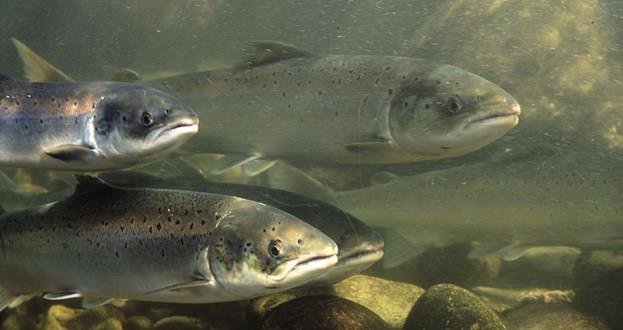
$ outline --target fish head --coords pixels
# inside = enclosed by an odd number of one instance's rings
[[[307,283],[336,265],[338,249],[336,243],[320,231],[303,221],[287,213],[264,204],[236,198],[229,212],[213,234],[208,250],[209,268],[216,280],[223,289],[239,297],[249,298],[289,289]]]
[[[496,140],[504,135],[517,124],[520,112],[520,106],[514,98],[500,87],[477,75],[451,65],[436,65],[426,75],[408,76],[407,82],[396,91],[390,105],[389,124],[391,135],[398,145],[407,152],[412,153],[415,158],[430,159],[459,156],[476,150]]]
[[[131,164],[156,159],[180,146],[198,132],[198,117],[194,111],[177,99],[156,89],[138,85],[119,83],[115,83],[97,105],[93,121],[93,134],[95,143],[107,159],[119,162]]]
[[[377,231],[369,227],[362,222],[353,217],[347,221],[331,221],[328,228],[321,225],[316,226],[325,233],[337,243],[339,251],[337,264],[329,270],[309,283],[310,286],[319,285],[326,285],[336,283],[353,275],[360,273],[371,266],[383,257],[384,240],[382,235]]]

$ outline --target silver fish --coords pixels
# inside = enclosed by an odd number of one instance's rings
[[[209,182],[201,178],[185,177],[175,177],[165,179],[139,172],[121,171],[100,173],[98,177],[109,184],[122,187],[180,189],[234,196],[266,204],[284,211],[302,220],[323,232],[338,245],[338,262],[330,270],[308,283],[309,285],[335,283],[355,274],[360,273],[381,259],[383,255],[383,238],[379,233],[366,225],[354,216],[343,211],[328,203],[286,191],[250,185]]]
[[[45,293],[44,298],[55,300],[82,297],[84,306],[89,307],[105,303],[111,298],[187,303],[202,303],[241,300],[281,291],[307,283],[331,268],[337,261],[337,245],[320,231],[291,215],[264,204],[225,195],[162,189],[126,189],[111,187],[92,177],[80,177],[75,193],[67,199],[38,208],[5,215],[0,220],[0,309],[18,304],[25,296]]]
[[[112,82],[68,83],[26,83],[0,77],[0,166],[48,169],[89,171],[129,167],[154,160],[179,147],[198,131],[198,117],[192,110],[176,99],[153,88],[132,84]]]
[[[270,167],[275,160],[300,161],[330,164],[337,163],[378,164],[399,163],[460,156],[485,146],[502,136],[517,124],[520,107],[515,99],[499,87],[481,77],[454,66],[416,58],[389,56],[337,55],[317,56],[286,44],[274,42],[256,42],[249,51],[243,64],[235,67],[173,76],[143,82],[178,96],[197,111],[203,124],[196,138],[184,148],[198,153],[218,153],[227,155],[214,164],[210,174],[219,174],[239,165],[246,165],[245,170],[250,175],[258,174]],[[67,79],[66,75],[47,63],[29,55],[32,51],[22,44],[18,44],[29,78],[37,80]]]
[[[413,176],[399,177],[390,183],[334,194],[338,205],[370,225],[391,229],[385,237],[385,263],[389,266],[397,264],[429,247],[476,241],[482,242],[479,247],[472,251],[471,256],[498,255],[508,260],[518,259],[530,246],[567,246],[586,248],[620,249],[623,245],[623,164],[621,159],[614,158],[604,159],[594,158],[579,160],[561,154],[548,157],[521,157],[517,159],[500,160],[434,171]],[[404,246],[400,243],[413,243],[412,249]]]

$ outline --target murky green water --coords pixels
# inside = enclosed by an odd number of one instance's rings
[[[247,176],[241,168],[217,174],[212,170],[220,155],[188,154],[137,169],[160,176],[251,184],[282,189],[320,199],[344,209],[384,234],[386,260],[334,287],[312,289],[313,293],[330,295],[273,308],[280,302],[310,293],[292,292],[250,301],[203,305],[118,302],[82,312],[78,300],[50,302],[37,298],[20,307],[0,312],[3,329],[72,329],[92,327],[112,329],[181,328],[195,329],[293,328],[403,327],[412,306],[418,301],[407,322],[407,328],[462,328],[478,323],[482,328],[537,329],[616,329],[623,325],[619,312],[622,298],[620,249],[623,235],[623,78],[623,3],[614,0],[560,1],[445,0],[441,1],[184,1],[7,1],[0,12],[0,73],[22,80],[24,67],[10,39],[17,38],[75,80],[110,80],[119,68],[131,68],[144,80],[237,65],[251,41],[272,40],[292,44],[312,54],[385,55],[422,58],[453,65],[483,77],[509,92],[521,105],[519,124],[498,140],[472,153],[445,159],[387,164],[320,162],[313,153],[306,159],[283,160],[257,176]],[[62,199],[71,194],[75,182],[72,173],[6,168],[0,185],[0,204],[7,212]],[[311,88],[323,96],[339,90],[335,82],[354,85],[355,76],[333,77],[329,68],[326,81],[315,80],[283,93],[283,98],[300,99]],[[227,90],[232,108],[241,109],[271,92],[249,96],[241,76],[241,83]],[[241,119],[240,127],[271,135],[283,115],[263,121]],[[204,112],[211,108],[186,95],[194,85],[185,84],[181,90],[165,85],[156,85]],[[335,127],[327,124],[326,132],[298,134],[306,125],[298,123],[292,137],[312,141]],[[346,99],[336,111],[357,111],[364,91],[351,102]],[[482,301],[453,286],[435,286],[420,298],[425,289],[440,283],[451,283],[474,292]],[[290,111],[309,111],[313,102],[302,102]],[[278,97],[287,89],[274,79]],[[331,123],[363,117],[336,116]],[[438,304],[463,312],[439,312]],[[241,132],[238,143],[254,144]],[[219,139],[218,131],[200,139]],[[207,85],[223,83],[206,77]],[[257,108],[269,117],[272,109]],[[218,127],[218,115],[209,118]],[[416,91],[415,100],[426,92]]]

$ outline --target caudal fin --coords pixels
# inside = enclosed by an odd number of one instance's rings
[[[73,79],[47,61],[24,44],[15,38],[11,38],[12,41],[17,50],[19,55],[23,62],[24,66],[24,74],[26,79],[32,82],[69,81],[73,81]]]

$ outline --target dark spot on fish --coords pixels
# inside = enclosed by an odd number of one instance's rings
[[[36,101],[34,101],[33,105],[36,106],[38,105],[38,102]]]
[[[204,211],[200,209],[196,211],[199,215],[200,214]]]
[[[282,92],[282,96],[285,97],[286,97],[286,92]]]
[[[95,108],[96,105],[94,101],[92,104],[92,109],[96,109]]]
[[[74,101],[73,105],[76,106],[77,106],[77,102]]]
[[[318,95],[320,96],[324,93],[322,91],[318,91]]]
[[[336,82],[336,80],[332,80],[332,83],[335,84]]]
[[[276,228],[274,227],[272,227],[272,231],[275,231]]]
[[[127,249],[128,245],[128,244],[126,241],[124,244],[124,248]]]
[[[167,222],[172,222],[172,217],[170,216],[167,217]]]
[[[407,78],[406,75],[402,75],[402,77],[401,77],[403,80]]]
[[[161,250],[161,256],[164,257],[165,255],[165,254],[164,250]]]
[[[276,76],[276,72],[272,72],[272,75],[273,77]]]
[[[276,85],[278,81],[276,79],[275,81],[274,79],[273,84]]]
[[[28,126],[26,124],[24,127],[25,130],[28,130]]]
[[[380,81],[380,78],[378,78],[375,80],[375,84],[377,84],[378,85]]]
[[[407,103],[406,101],[404,104],[404,107],[408,107],[409,105],[408,101]]]
[[[55,97],[52,97],[51,100],[53,102],[57,101],[56,100]]]
[[[158,210],[158,214],[162,214],[162,210],[159,206]]]
[[[390,97],[393,93],[393,89],[389,88],[391,89],[388,89],[388,94]]]
[[[160,223],[157,223],[156,227],[157,231],[161,231],[162,227]]]
[[[203,227],[206,223],[206,221],[205,220],[201,220],[201,224]]]
[[[142,240],[140,239],[139,238],[138,242],[141,247],[143,244]]]
[[[125,227],[124,226],[120,226],[120,231],[123,232],[125,231]]]
[[[151,225],[148,230],[151,235],[153,232],[153,228]]]
[[[191,223],[189,227],[189,230],[192,230],[194,226],[194,223]]]
[[[266,229],[263,229],[263,232],[266,233]]]
[[[442,82],[438,80],[437,79],[436,84],[440,85],[441,83]]]
[[[224,78],[224,82],[228,82],[228,78]]]
[[[297,82],[297,86],[300,87],[301,85],[301,83],[299,82]]]
[[[16,100],[16,105],[20,105],[20,102]]]
[[[65,98],[65,101],[68,102],[69,102],[69,98]]]
[[[100,242],[97,242],[96,245],[96,247],[100,247]]]
[[[425,103],[425,108],[428,109],[430,109],[430,105],[428,102],[426,105]]]
[[[310,79],[308,82],[308,85],[311,85],[312,83],[312,82]]]
[[[176,220],[175,224],[178,225],[182,224],[181,223],[180,220]]]

